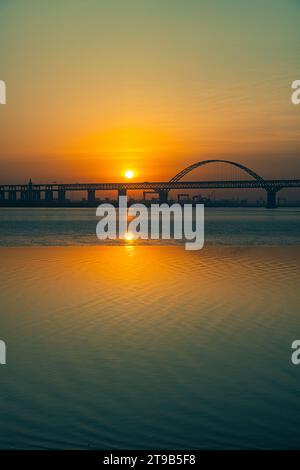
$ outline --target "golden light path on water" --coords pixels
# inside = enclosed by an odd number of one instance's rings
[[[296,247],[210,247],[198,252],[186,252],[183,247],[137,246],[131,240],[126,246],[30,247],[0,248],[1,336],[7,341],[9,366],[2,369],[0,417],[1,446],[5,448],[13,446],[24,448],[218,448],[289,448],[297,445],[300,416],[298,371],[290,362],[290,346],[300,328],[299,311],[299,273],[300,249]]]

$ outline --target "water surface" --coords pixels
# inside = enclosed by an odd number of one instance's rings
[[[290,359],[290,345],[300,334],[299,304],[300,274],[299,269],[300,247],[208,247],[198,252],[186,252],[183,247],[145,246],[98,246],[36,247],[0,248],[0,293],[1,303],[0,336],[7,342],[8,364],[0,367],[0,447],[45,449],[108,448],[230,449],[251,448],[300,448],[300,368],[292,365]]]
[[[57,208],[27,209],[2,209],[0,211],[0,246],[59,246],[114,244],[123,244],[123,241],[99,241],[96,236],[96,225],[99,220],[96,216],[96,209],[61,209]],[[300,221],[300,208],[280,208],[273,210],[245,208],[205,208],[205,245],[251,245],[255,246],[260,245],[274,246],[283,245],[299,245]],[[165,244],[181,244],[181,241],[150,241],[144,240],[137,243],[154,245]]]

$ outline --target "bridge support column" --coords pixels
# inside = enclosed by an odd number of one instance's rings
[[[127,190],[125,189],[119,189],[118,192],[118,198],[121,196],[126,196],[127,194]]]
[[[96,198],[95,195],[95,190],[89,190],[87,191],[88,195],[88,202],[94,202]]]
[[[5,191],[1,190],[0,193],[0,201],[4,201],[5,199]]]
[[[60,190],[58,190],[58,199],[61,203],[62,202],[66,200],[66,191],[62,189]]]
[[[40,201],[41,197],[41,193],[40,190],[34,190],[33,193],[33,200],[36,201]]]
[[[160,204],[164,203],[168,203],[168,190],[159,190],[158,195],[159,193],[159,202]]]
[[[276,193],[277,193],[276,189],[270,188],[271,189],[267,189],[267,201],[266,208],[270,209],[272,208],[276,208],[277,206],[276,197]]]
[[[9,201],[16,201],[17,197],[17,194],[15,190],[10,190],[8,194],[9,194]]]
[[[53,191],[51,190],[46,190],[45,193],[45,201],[53,201]]]
[[[24,190],[22,190],[20,195],[21,199],[22,202],[23,200],[23,202],[28,200],[28,191]]]

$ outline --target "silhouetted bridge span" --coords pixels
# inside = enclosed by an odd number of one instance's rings
[[[76,191],[87,191],[87,201],[92,202],[96,200],[96,191],[117,191],[119,195],[126,195],[127,190],[141,190],[145,191],[149,190],[158,193],[160,202],[168,202],[168,194],[170,190],[197,189],[243,189],[264,189],[267,194],[266,208],[276,208],[276,193],[284,188],[300,188],[300,179],[264,179],[252,170],[238,163],[225,160],[205,160],[193,164],[186,168],[176,175],[170,181],[164,182],[128,182],[94,183],[57,183],[33,184],[31,180],[26,184],[10,185],[12,184],[0,185],[0,202],[3,206],[7,201],[11,206],[15,203],[31,203],[38,205],[39,201],[43,200],[51,204],[51,201],[57,200],[62,203],[66,200],[66,193]],[[181,181],[182,177],[197,168],[211,163],[225,163],[239,168],[252,177],[252,179],[242,180],[210,181]]]

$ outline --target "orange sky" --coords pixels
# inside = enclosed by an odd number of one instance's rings
[[[246,164],[266,176],[299,176],[300,134],[300,108],[291,104],[291,83],[299,77],[300,37],[299,29],[300,7],[297,2],[273,0],[271,9],[257,0],[250,3],[234,0],[210,2],[206,0],[181,2],[149,1],[126,0],[122,2],[86,1],[37,3],[30,0],[18,0],[0,4],[0,46],[1,64],[0,77],[7,83],[7,105],[0,107],[0,182],[21,182],[30,178],[46,181],[70,181],[121,180],[126,168],[133,168],[139,180],[161,180],[169,178],[190,163],[207,158],[227,158]]]

